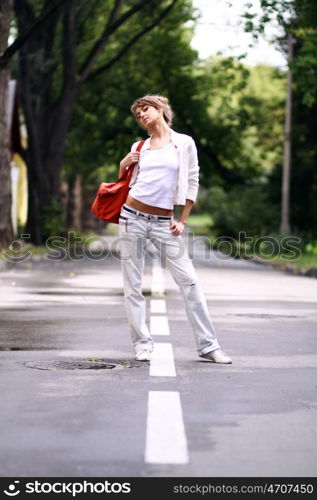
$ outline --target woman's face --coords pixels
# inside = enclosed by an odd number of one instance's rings
[[[163,113],[161,109],[158,109],[153,106],[147,105],[143,105],[142,107],[138,107],[136,110],[136,117],[139,122],[144,128],[149,129],[147,128],[152,128],[155,123],[163,119]]]

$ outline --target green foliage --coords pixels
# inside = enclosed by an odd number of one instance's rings
[[[293,89],[292,106],[293,110],[291,139],[292,143],[291,184],[290,200],[291,204],[291,226],[294,232],[305,234],[305,239],[315,239],[317,235],[317,146],[316,138],[317,122],[317,12],[315,0],[277,0],[267,1],[261,0],[262,11],[255,16],[253,9],[254,1],[249,3],[246,30],[252,32],[255,36],[264,31],[268,21],[273,19],[280,25],[280,35],[275,41],[276,45],[286,54],[287,50],[287,38],[291,33],[293,41],[293,60],[291,64],[291,68],[293,79]],[[281,176],[281,167],[277,161],[275,167],[269,176],[271,198],[275,203],[280,196]],[[250,12],[253,16],[250,22]]]
[[[260,33],[265,33],[266,26],[270,22],[274,22],[280,25],[281,31],[280,35],[276,39],[276,43],[285,54],[287,53],[287,36],[290,32],[294,39],[294,48],[295,56],[292,64],[295,80],[295,85],[301,89],[302,99],[302,103],[311,108],[317,99],[317,87],[316,83],[317,77],[317,12],[315,0],[270,0],[272,1],[260,0],[261,9],[256,12],[252,10],[256,3],[251,1],[247,6],[248,10],[244,15],[245,23],[245,30],[252,33],[256,39]]]
[[[67,143],[66,159],[67,175],[81,171],[88,181],[95,182],[100,179],[100,172],[110,180],[115,180],[119,161],[130,149],[131,143],[146,134],[136,123],[130,112],[130,105],[136,97],[148,92],[159,92],[169,96],[176,115],[174,128],[194,136],[198,146],[201,166],[201,183],[206,186],[216,183],[226,183],[226,172],[240,175],[240,182],[254,176],[261,176],[272,170],[275,164],[281,161],[281,146],[283,138],[283,104],[285,96],[284,75],[270,67],[248,68],[230,58],[211,60],[204,64],[197,62],[195,53],[184,43],[174,27],[174,32],[158,29],[148,35],[149,42],[138,47],[138,58],[141,71],[133,71],[137,61],[134,53],[127,57],[125,67],[113,68],[111,74],[113,81],[105,85],[104,79],[96,79],[84,89],[79,99],[74,120]],[[152,52],[164,54],[158,66]],[[172,45],[175,49],[172,54],[167,47]],[[185,29],[180,26],[180,33]]]
[[[273,206],[270,202],[267,192],[267,187],[262,185],[252,185],[243,187],[235,187],[229,192],[224,191],[221,187],[213,187],[199,200],[199,209],[204,213],[208,213],[212,218],[213,222],[212,229],[216,232],[218,236],[227,236],[237,238],[241,232],[245,232],[248,237],[263,236],[277,230],[279,218],[278,206]]]
[[[295,50],[296,57],[295,58],[293,69],[296,85],[302,96],[302,104],[311,109],[317,103],[317,21],[317,17],[316,15],[315,23],[315,27],[310,26],[298,29],[294,32],[297,39],[297,46]]]
[[[43,239],[54,236],[59,235],[64,227],[64,216],[60,199],[54,197],[51,202],[44,207],[42,217],[41,219],[43,235]]]
[[[208,105],[208,112],[210,119],[214,124],[215,134],[210,138],[215,144],[219,160],[230,169],[238,170],[247,183],[250,178],[264,176],[272,170],[276,164],[281,162],[282,154],[285,89],[285,75],[277,69],[266,66],[247,67],[231,59],[216,59],[210,61],[205,69],[206,87],[205,101]],[[211,88],[208,95],[208,82]]]
[[[313,241],[307,244],[306,244],[305,248],[305,252],[308,254],[317,258],[317,241]]]
[[[139,127],[130,113],[130,106],[134,99],[145,93],[161,93],[169,97],[176,115],[173,128],[194,136],[198,147],[201,168],[200,181],[203,186],[221,186],[221,191],[231,193],[225,198],[226,223],[223,228],[220,223],[222,217],[221,206],[217,205],[219,228],[235,233],[242,226],[253,233],[276,229],[279,200],[275,200],[274,217],[259,217],[267,222],[264,228],[252,219],[247,201],[236,210],[236,204],[240,204],[240,193],[246,193],[246,197],[251,196],[249,184],[258,184],[269,199],[268,177],[277,165],[281,166],[282,156],[285,86],[285,73],[267,66],[248,68],[236,59],[215,57],[203,62],[197,59],[197,53],[190,48],[191,29],[184,26],[184,22],[193,17],[189,2],[180,1],[178,6],[163,23],[145,36],[124,58],[124,63],[113,67],[107,75],[101,75],[88,82],[79,96],[71,129],[67,142],[65,161],[65,176],[69,178],[77,172],[84,173],[85,185],[95,185],[104,180],[111,181],[116,180],[119,160],[130,150],[132,142],[146,136],[146,132]],[[260,213],[270,211],[269,200],[265,209],[261,194],[258,200]],[[240,215],[230,219],[230,212]]]
[[[146,132],[141,129],[130,112],[130,107],[134,99],[145,93],[162,93],[171,96],[168,83],[172,73],[178,73],[180,78],[192,70],[192,65],[197,55],[189,46],[190,29],[183,25],[194,16],[190,0],[179,0],[169,15],[161,24],[146,35],[122,58],[122,63],[112,66],[110,71],[103,73],[88,81],[82,89],[77,102],[70,132],[68,136],[65,158],[65,174],[68,179],[76,172],[82,172],[86,182],[96,183],[100,178],[100,173],[111,180],[115,180],[118,170],[118,162],[130,149],[132,142],[146,136]],[[128,39],[151,19],[151,11],[146,9],[127,26],[121,29],[116,39],[116,44],[119,45]],[[116,47],[112,46],[100,60],[99,67],[111,60],[111,54],[116,52]],[[167,5],[171,2],[163,2]]]
[[[208,197],[202,197],[196,210],[203,210],[210,214],[214,222],[214,228],[220,234],[237,235],[240,230],[252,235],[268,234],[278,230],[279,220],[286,78],[285,72],[267,66],[247,67],[238,59],[215,56],[206,61],[199,61],[197,54],[190,46],[192,30],[187,22],[196,19],[191,0],[179,0],[163,22],[145,35],[116,64],[110,65],[122,47],[153,19],[153,7],[149,5],[120,28],[94,66],[92,75],[81,88],[66,143],[63,177],[70,182],[78,172],[83,174],[84,184],[88,188],[104,180],[111,181],[117,178],[119,161],[130,149],[132,142],[146,136],[146,132],[139,127],[130,112],[130,106],[134,99],[146,93],[160,93],[169,97],[176,115],[173,128],[193,136],[198,147],[201,185],[210,188]],[[284,52],[287,31],[290,27],[296,39],[293,71],[295,84],[292,183],[292,226],[296,232],[303,231],[312,238],[317,232],[317,184],[316,163],[317,147],[314,132],[317,128],[316,89],[317,60],[315,16],[310,12],[314,0],[261,0],[262,12],[260,16],[256,15],[251,0],[246,17],[246,29],[256,34],[264,32],[268,20],[275,19],[284,31],[280,39],[276,41]],[[76,36],[76,68],[81,68],[96,39],[100,36],[113,1],[78,2],[78,20]],[[61,16],[54,27],[54,44],[51,53],[39,50],[31,54],[34,65],[45,75],[53,75],[46,83],[53,101],[57,102],[64,83],[61,57],[64,53],[62,22]],[[55,200],[45,209],[43,220],[46,236],[56,234],[63,219],[60,204]],[[31,74],[30,83],[36,91],[38,83]],[[160,10],[171,3],[165,0],[158,3]],[[124,3],[124,10],[135,4],[132,0]],[[37,10],[44,1],[32,0]],[[50,131],[51,118],[47,122],[46,134]]]

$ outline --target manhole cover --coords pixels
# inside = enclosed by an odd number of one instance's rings
[[[24,363],[26,367],[44,370],[89,370],[110,369],[114,369],[137,368],[149,363],[141,363],[136,361],[128,360],[120,360],[98,359],[77,359],[75,360],[70,360],[64,361],[59,360],[34,362],[30,361]]]

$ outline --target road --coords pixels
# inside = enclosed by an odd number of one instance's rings
[[[291,477],[316,476],[317,353],[317,281],[311,278],[294,276],[251,262],[222,257],[214,253],[204,255],[203,247],[196,247],[193,261],[207,298],[209,309],[221,346],[233,359],[233,365],[214,365],[198,358],[193,336],[178,289],[167,271],[147,260],[143,286],[147,301],[147,319],[153,333],[156,347],[153,363],[134,363],[124,308],[119,257],[115,255],[97,259],[51,261],[44,259],[12,265],[0,273],[1,299],[0,361],[1,369],[1,443],[0,476],[23,477],[65,476],[76,477],[202,476],[206,477],[279,476]],[[117,367],[110,369],[60,369],[81,362],[88,366],[103,359]]]

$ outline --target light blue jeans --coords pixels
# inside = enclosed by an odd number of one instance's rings
[[[146,323],[146,303],[142,291],[142,279],[147,245],[149,241],[156,247],[163,266],[168,268],[177,284],[185,302],[185,307],[188,319],[193,329],[199,354],[204,354],[219,348],[214,328],[209,315],[206,300],[192,263],[190,259],[182,237],[172,235],[170,229],[171,219],[160,219],[155,215],[151,215],[140,212],[133,214],[126,210],[123,205],[120,216],[119,225],[121,263],[123,274],[124,291],[125,303],[132,341],[136,352],[142,349],[153,350],[154,343]]]

